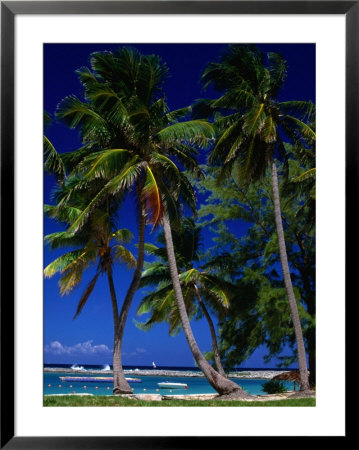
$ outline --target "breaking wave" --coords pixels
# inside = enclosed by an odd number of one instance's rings
[[[71,369],[81,371],[86,371],[86,369],[82,366],[80,366],[76,364],[75,364],[71,366]]]

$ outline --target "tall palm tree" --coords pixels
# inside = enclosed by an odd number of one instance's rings
[[[196,152],[192,145],[203,146],[213,137],[213,128],[208,122],[201,120],[182,122],[176,121],[188,111],[169,112],[161,90],[166,68],[157,57],[140,55],[136,50],[125,48],[116,53],[95,54],[92,59],[92,70],[82,70],[80,75],[85,85],[87,102],[82,102],[74,97],[64,99],[58,110],[58,117],[66,121],[72,127],[80,126],[84,141],[95,141],[98,148],[103,143],[102,150],[91,152],[77,164],[74,172],[85,180],[104,179],[103,186],[73,223],[68,231],[75,232],[84,225],[100,200],[107,195],[121,194],[135,187],[139,201],[142,220],[155,227],[163,223],[172,280],[184,331],[195,359],[210,383],[219,393],[227,393],[237,391],[245,395],[238,385],[223,377],[212,368],[201,353],[195,340],[191,329],[178,279],[175,256],[173,250],[170,220],[180,216],[178,207],[183,201],[195,210],[195,198],[194,191],[187,178],[173,160],[173,158],[193,173],[200,173],[195,158]],[[123,304],[129,307],[135,291],[138,287],[141,273],[136,270],[143,266],[143,240],[139,245],[138,262],[133,281]]]
[[[286,137],[298,150],[304,152],[308,152],[308,142],[315,140],[315,133],[307,123],[311,121],[314,108],[310,102],[300,101],[279,102],[276,97],[286,78],[287,70],[286,62],[276,52],[265,55],[254,46],[242,45],[231,45],[219,62],[209,64],[203,73],[202,80],[206,86],[211,85],[216,89],[224,92],[222,96],[215,101],[199,102],[198,107],[213,111],[228,111],[228,115],[217,120],[217,124],[220,130],[220,136],[210,156],[210,162],[222,164],[221,177],[233,171],[243,183],[250,183],[265,176],[267,168],[271,169],[274,210],[280,257],[284,281],[289,303],[296,339],[299,369],[301,378],[301,391],[309,390],[308,374],[305,349],[301,325],[291,279],[285,243],[281,212],[276,161],[276,156],[285,162],[287,157],[283,141]]]
[[[59,104],[56,116],[70,127],[79,129],[84,146],[78,151],[60,155],[68,170],[72,170],[71,176],[77,180],[76,173],[87,173],[79,183],[85,185],[92,180],[106,180],[103,187],[73,223],[71,231],[77,230],[81,228],[104,195],[119,195],[134,188],[138,206],[138,250],[137,265],[130,285],[123,302],[118,325],[118,354],[121,355],[122,338],[130,306],[140,281],[144,258],[144,238],[146,221],[156,226],[162,213],[162,205],[153,171],[161,170],[168,174],[174,166],[171,160],[158,153],[151,155],[152,146],[156,145],[154,134],[158,128],[158,121],[173,122],[177,116],[186,112],[169,113],[163,99],[162,84],[168,68],[155,55],[145,56],[130,48],[123,48],[116,52],[102,52],[93,54],[91,58],[91,69],[81,68],[78,73],[84,89],[85,102],[74,96],[67,97]],[[187,128],[186,137],[200,143],[206,139],[203,135],[211,133],[212,129],[205,121],[193,121]],[[172,154],[179,156],[185,167],[193,167],[196,172],[194,156],[197,152],[189,146],[178,144],[172,148]],[[187,180],[178,171],[176,179],[183,192],[187,192],[189,202],[193,202],[193,195]],[[121,370],[120,389],[115,393],[131,393],[130,388]],[[164,183],[161,189],[172,205],[172,211],[176,206],[174,200],[170,198],[168,188]],[[181,125],[173,129],[174,136],[183,130]],[[68,196],[76,194],[78,188],[76,184]],[[199,128],[203,136],[196,138]]]
[[[105,274],[108,281],[113,315],[114,333],[113,366],[114,392],[119,389],[120,379],[120,374],[122,370],[121,357],[118,353],[118,324],[120,316],[113,278],[113,267],[116,262],[127,264],[128,268],[136,267],[136,261],[131,252],[123,246],[133,238],[131,231],[124,229],[116,229],[114,218],[118,205],[114,198],[112,202],[107,200],[93,213],[85,226],[79,232],[70,234],[66,231],[56,232],[45,236],[45,242],[49,244],[51,249],[69,247],[73,249],[58,257],[44,269],[45,277],[50,278],[58,272],[61,276],[59,282],[60,291],[62,295],[69,293],[80,284],[84,273],[92,264],[96,266],[95,274],[86,287],[80,298],[74,318],[80,314],[96,285],[97,280],[101,274]],[[60,208],[57,206],[45,205],[45,212],[50,216],[66,224],[68,228],[80,213],[83,200],[76,203],[64,204]],[[86,196],[90,195],[87,190]]]
[[[222,376],[226,376],[219,353],[215,328],[213,321],[209,313],[207,304],[222,320],[229,305],[229,298],[225,290],[228,284],[224,287],[225,283],[217,277],[209,273],[194,267],[199,261],[200,236],[201,226],[195,224],[193,219],[186,218],[183,222],[180,229],[173,230],[173,238],[179,272],[179,277],[188,315],[192,318],[197,312],[197,303],[207,321],[210,331],[215,364],[218,371]],[[169,270],[166,247],[158,247],[152,244],[146,244],[146,250],[148,254],[155,256],[160,260],[150,264],[142,274],[140,287],[149,286],[157,286],[156,290],[143,298],[137,310],[138,314],[151,313],[149,319],[144,323],[136,323],[139,328],[148,331],[155,323],[168,322],[170,326],[169,330],[171,334],[178,332],[182,324],[179,317]],[[162,243],[164,239],[161,234],[157,240]]]

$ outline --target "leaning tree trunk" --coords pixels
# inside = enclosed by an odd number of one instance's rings
[[[173,286],[177,305],[181,320],[183,330],[193,356],[197,364],[202,371],[207,380],[211,385],[219,394],[223,395],[235,393],[236,396],[241,397],[248,397],[249,395],[242,390],[239,385],[221,375],[212,368],[201,352],[194,338],[187,313],[180,285],[174,250],[170,223],[166,211],[163,217],[163,225],[167,251],[169,267]]]
[[[226,377],[226,374],[223,368],[218,348],[217,339],[215,330],[213,322],[203,302],[198,289],[197,285],[194,285],[195,293],[202,310],[207,321],[210,329],[211,338],[212,342],[212,346],[214,357],[214,361],[216,365],[218,371],[222,376]]]
[[[119,321],[118,308],[115,290],[113,280],[112,272],[112,268],[110,266],[107,270],[108,281],[110,290],[114,324],[114,338],[113,361],[113,392],[117,392],[122,386],[121,379],[122,368],[121,353],[121,348],[119,348],[117,344],[118,340],[118,329]],[[126,384],[128,382],[125,380]]]
[[[122,345],[124,330],[130,307],[134,296],[139,286],[144,262],[144,245],[145,223],[145,217],[142,207],[140,211],[139,224],[138,253],[136,268],[131,283],[124,300],[118,320],[115,332],[114,356],[116,352],[116,364],[120,370],[116,370],[118,378],[114,384],[113,392],[115,395],[122,394],[130,394],[132,391],[127,381],[126,381],[122,366]],[[115,381],[115,360],[114,362],[114,383]]]
[[[281,215],[278,179],[276,165],[273,159],[271,163],[272,177],[272,184],[274,203],[275,220],[278,239],[279,251],[283,275],[284,281],[289,303],[291,316],[295,334],[297,348],[299,369],[301,382],[300,383],[300,391],[306,391],[310,389],[309,384],[305,348],[301,324],[291,278],[288,262],[285,240]]]
[[[309,382],[311,389],[314,389],[316,385],[316,362],[315,341],[315,331],[314,329],[309,331],[307,339],[308,347],[308,351],[309,373]]]

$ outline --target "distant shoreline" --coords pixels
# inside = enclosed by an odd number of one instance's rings
[[[125,375],[148,376],[175,377],[204,377],[203,373],[199,371],[187,371],[174,370],[152,369],[145,370],[141,369],[135,370],[129,369],[131,370],[124,370]],[[289,370],[259,370],[253,371],[244,369],[244,372],[231,372],[227,375],[231,378],[254,379],[270,379],[279,374]],[[106,375],[104,374],[113,375],[113,370],[98,370],[92,369],[83,370],[60,367],[53,368],[45,367],[43,372],[60,372],[74,374],[83,374]]]

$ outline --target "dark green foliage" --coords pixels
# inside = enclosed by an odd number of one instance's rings
[[[282,381],[278,380],[269,380],[262,384],[262,391],[268,394],[278,394],[286,392],[286,389]]]
[[[200,296],[210,310],[223,319],[229,304],[229,297],[228,293],[233,286],[207,271],[201,271],[199,266],[201,254],[202,239],[201,235],[202,227],[190,218],[185,218],[181,225],[172,229],[172,234],[181,285],[188,314],[190,318],[203,318],[202,309],[198,307],[198,298],[196,294],[197,289]],[[144,322],[135,322],[138,327],[146,331],[158,322],[167,322],[169,326],[169,332],[173,335],[180,331],[181,324],[175,300],[168,264],[168,259],[163,232],[158,235],[157,240],[164,247],[158,247],[152,244],[145,244],[146,254],[156,257],[155,261],[146,265],[146,269],[142,275],[140,287],[152,286],[153,290],[142,299],[137,311],[139,315],[150,313],[150,317]]]
[[[221,168],[217,178],[219,183],[226,179],[231,173],[235,173],[241,183],[249,184],[265,177],[268,166],[274,158],[279,156],[282,162],[286,162],[287,158],[283,138],[293,144],[299,154],[303,155],[310,150],[315,139],[315,133],[313,128],[315,107],[311,102],[298,101],[278,102],[277,96],[287,77],[287,64],[279,54],[272,53],[264,54],[254,45],[230,45],[218,62],[209,63],[203,74],[202,80],[206,86],[211,86],[220,92],[221,96],[216,100],[200,100],[195,103],[194,110],[196,117],[212,117],[218,133],[218,138],[209,158],[210,164],[219,164]]]
[[[258,347],[263,346],[267,349],[266,362],[275,356],[280,359],[280,367],[285,367],[295,361],[295,340],[285,291],[281,277],[277,239],[274,225],[271,186],[269,177],[246,188],[241,185],[235,177],[230,177],[219,186],[216,182],[216,168],[206,171],[206,178],[195,186],[206,196],[206,203],[198,210],[203,223],[210,225],[214,235],[214,247],[207,250],[205,269],[214,271],[219,278],[226,279],[236,285],[225,320],[220,322],[220,349],[225,368],[230,369],[246,360]],[[282,212],[288,255],[291,266],[298,307],[303,326],[303,331],[310,357],[315,358],[315,231],[314,224],[307,220],[311,215],[310,205],[306,202],[311,193],[304,189],[288,189],[288,180],[279,168],[282,199]],[[305,166],[301,167],[295,159],[290,159],[288,175],[290,181],[306,170]],[[294,352],[283,357],[281,352],[288,343]],[[235,222],[242,234],[232,232],[230,228]]]

